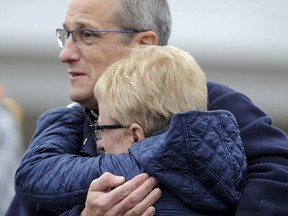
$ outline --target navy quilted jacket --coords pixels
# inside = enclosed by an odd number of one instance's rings
[[[176,195],[189,207],[200,212],[209,212],[217,213],[229,210],[233,212],[240,199],[242,186],[245,178],[247,165],[243,147],[236,121],[231,113],[224,111],[215,111],[209,112],[193,111],[191,112],[178,114],[173,117],[170,126],[161,133],[155,134],[151,137],[140,142],[131,148],[130,152],[145,171],[155,177],[166,187]],[[162,199],[163,203],[160,207],[161,211],[157,208],[160,204],[156,204],[157,214],[166,215],[170,212],[171,215],[187,215],[187,211],[181,211],[175,204],[170,206],[166,205],[165,199]],[[195,210],[193,215],[197,215]]]
[[[56,212],[64,211],[63,206],[68,206],[72,203],[83,203],[85,199],[84,193],[86,193],[90,183],[100,173],[93,167],[98,167],[104,157],[82,157],[86,156],[95,156],[96,152],[94,143],[85,129],[88,124],[84,123],[83,112],[73,113],[67,109],[60,116],[52,110],[42,116],[38,122],[37,129],[32,141],[16,175],[16,183],[17,195],[12,203],[7,215],[25,215],[21,206],[31,207],[37,210],[41,210],[39,203],[44,203],[44,208],[54,203]],[[233,113],[241,131],[241,136],[248,161],[248,178],[239,204],[236,211],[236,215],[286,215],[288,208],[286,203],[288,191],[288,143],[286,134],[271,125],[271,119],[260,110],[245,96],[222,85],[208,82],[209,96],[209,110],[225,109]],[[166,202],[171,206],[181,204],[182,197],[167,193]],[[115,160],[120,163],[124,163],[120,156],[109,156],[103,156],[108,160]],[[66,214],[79,214],[83,206],[79,205]],[[50,136],[57,135],[58,139],[50,139],[40,135],[44,133]],[[135,144],[131,149],[131,155],[138,151]],[[170,191],[169,185],[163,185],[163,191]],[[154,172],[146,167],[142,167],[148,172]],[[56,200],[64,204],[58,207]],[[42,212],[37,215],[52,215]],[[105,171],[102,164],[100,172]],[[84,138],[86,145],[81,145]],[[141,163],[143,158],[136,159]],[[199,169],[197,172],[207,171]],[[181,183],[179,189],[185,191],[181,186]],[[217,187],[212,190],[217,191]],[[30,211],[27,215],[32,215]],[[30,204],[34,202],[35,206]],[[78,126],[79,130],[75,131]],[[125,174],[129,175],[130,171]],[[210,184],[215,186],[218,184]]]
[[[173,117],[168,127],[148,138],[134,145],[131,149],[131,154],[111,155],[100,156],[93,164],[94,178],[98,177],[107,171],[119,175],[125,176],[127,180],[144,171],[157,178],[164,187],[164,195],[156,205],[157,215],[184,215],[210,211],[219,212],[235,210],[241,194],[240,190],[246,175],[246,160],[242,143],[236,121],[231,113],[224,111],[215,111],[211,112],[191,111],[191,112],[178,114]],[[34,193],[25,195],[20,189],[18,193],[30,215],[36,215],[42,211],[49,212],[52,207],[56,210],[49,214],[58,214],[76,206],[80,203],[84,204],[87,191],[82,189],[87,181],[85,175],[76,176],[73,170],[73,154],[72,159],[63,164],[55,160],[38,170],[29,181],[25,180],[25,173],[21,179],[28,190]],[[71,152],[72,145],[56,145],[63,137],[63,133],[73,134],[70,129],[77,120],[82,122],[81,110],[70,108],[58,108],[43,116],[39,123],[46,132],[34,138],[35,144],[38,139],[42,141],[47,138],[41,136],[50,134],[49,138],[50,142],[49,146],[38,145],[26,154],[27,158],[25,166],[30,167],[39,160],[51,157],[51,153],[58,155],[60,161],[62,152],[77,153],[77,144],[74,148],[76,152]],[[76,181],[73,185],[65,185],[67,177]],[[67,193],[71,187],[79,193],[74,195]],[[59,121],[61,118],[61,127],[49,123]],[[58,166],[67,166],[59,173],[55,173],[62,169]],[[171,201],[172,205],[167,205],[166,200]],[[48,124],[45,119],[49,119]],[[79,202],[80,196],[82,201]]]

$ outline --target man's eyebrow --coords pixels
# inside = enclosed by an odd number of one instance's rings
[[[91,26],[93,25],[82,23],[74,23],[74,29],[92,29],[90,28],[94,29],[98,29],[96,28]],[[69,29],[65,23],[62,24],[62,25],[64,29]]]

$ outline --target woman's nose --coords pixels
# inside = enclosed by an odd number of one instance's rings
[[[97,153],[98,155],[105,154],[105,150],[102,144],[101,140],[98,140],[96,146],[97,144]]]

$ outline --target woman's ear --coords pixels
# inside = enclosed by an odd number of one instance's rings
[[[137,142],[144,139],[145,137],[145,133],[143,127],[136,123],[134,123],[130,125],[129,129],[130,133],[133,137],[134,138],[134,142]]]
[[[136,34],[133,39],[133,42],[137,44],[138,45],[158,45],[158,37],[156,33],[152,31],[144,31],[146,32],[141,32]]]

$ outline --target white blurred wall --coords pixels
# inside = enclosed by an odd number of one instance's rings
[[[223,83],[246,94],[267,113],[273,117],[275,124],[285,128],[288,123],[288,62],[288,15],[287,11],[288,5],[288,0],[169,0],[173,19],[173,28],[170,43],[188,51],[196,58],[206,73],[209,79]],[[30,0],[0,0],[0,81],[6,86],[8,94],[20,102],[28,118],[28,122],[34,122],[37,115],[52,107],[65,105],[70,102],[68,95],[69,87],[68,76],[65,71],[66,66],[58,62],[58,54],[60,50],[57,46],[55,35],[55,28],[61,27],[69,0],[52,0],[48,1]],[[29,137],[34,125],[28,125],[28,135]]]

